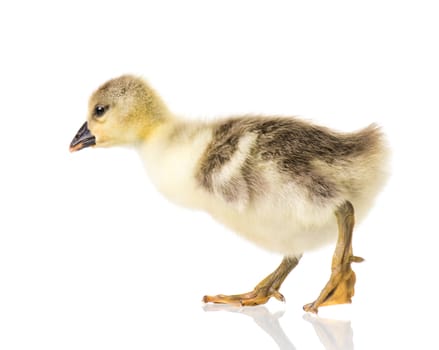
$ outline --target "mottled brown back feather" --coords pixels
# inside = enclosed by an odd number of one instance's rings
[[[331,165],[335,163],[340,164],[348,164],[357,157],[374,151],[380,136],[378,129],[374,124],[356,133],[340,133],[293,118],[269,117],[237,117],[223,121],[219,121],[214,129],[212,141],[202,158],[197,176],[199,183],[207,189],[212,191],[212,175],[231,159],[238,146],[239,139],[248,132],[257,135],[255,144],[251,150],[250,155],[241,169],[241,174],[245,180],[251,194],[258,190],[257,184],[261,182],[255,164],[259,162],[272,162],[276,164],[280,173],[284,174],[293,181],[307,188],[311,197],[323,199],[335,197],[339,190],[331,179],[320,174],[314,163],[318,161]],[[229,189],[224,191],[230,193]]]

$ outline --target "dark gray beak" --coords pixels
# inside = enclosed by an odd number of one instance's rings
[[[79,130],[73,139],[70,145],[70,152],[74,152],[90,146],[95,146],[96,142],[95,136],[91,134],[90,130],[88,128],[87,122],[85,122]]]

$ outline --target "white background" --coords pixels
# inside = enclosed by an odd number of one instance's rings
[[[438,173],[439,11],[434,1],[220,1],[140,1],[65,3],[58,1],[4,1],[0,6],[0,349],[116,349],[181,348],[232,349],[359,349],[438,348],[437,323],[438,268],[437,245]],[[300,307],[316,297],[329,276],[332,246],[306,255],[281,288],[287,304],[271,301],[266,306],[251,309],[203,308],[200,299],[205,294],[246,292],[279,264],[281,257],[261,250],[213,222],[207,215],[175,207],[160,196],[150,184],[135,153],[126,149],[96,150],[88,149],[75,154],[68,153],[68,144],[84,121],[88,96],[101,82],[124,73],[140,74],[149,80],[174,112],[193,118],[253,112],[257,113],[297,115],[340,130],[355,130],[375,121],[384,127],[393,150],[392,177],[367,220],[355,230],[354,251],[367,261],[355,267],[358,281],[353,305],[321,308],[320,318],[307,318]]]

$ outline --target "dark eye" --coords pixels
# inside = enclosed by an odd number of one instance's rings
[[[94,116],[98,117],[102,117],[104,115],[108,108],[108,106],[98,105],[97,105],[94,110]]]

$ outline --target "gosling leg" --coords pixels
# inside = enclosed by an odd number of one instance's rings
[[[301,257],[301,256],[297,257],[284,257],[278,268],[259,283],[251,292],[234,295],[224,295],[220,294],[215,296],[204,296],[202,300],[206,303],[233,304],[244,306],[251,306],[264,304],[272,297],[284,302],[285,300],[284,296],[278,291],[281,285],[287,276],[297,265]]]
[[[351,303],[351,299],[354,294],[354,288],[356,280],[355,274],[351,267],[351,262],[361,262],[365,259],[353,255],[352,248],[352,236],[354,224],[354,209],[351,202],[347,201],[339,207],[335,213],[337,219],[339,234],[338,239],[332,261],[332,272],[328,282],[321,292],[319,296],[315,301],[304,306],[304,310],[308,312],[317,313],[320,306]]]

